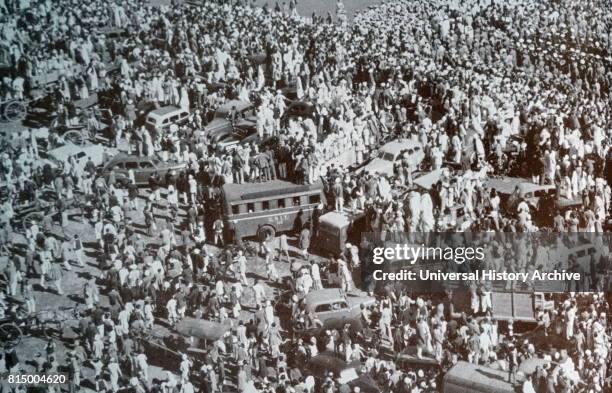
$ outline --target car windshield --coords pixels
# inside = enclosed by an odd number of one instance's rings
[[[381,158],[381,159],[387,161],[394,162],[395,160],[395,156],[393,154],[389,152],[384,152]]]
[[[227,111],[223,110],[217,110],[215,113],[215,117],[218,118],[223,118],[227,117],[228,113]]]

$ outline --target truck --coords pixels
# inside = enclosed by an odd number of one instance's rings
[[[361,211],[353,213],[346,211],[341,212],[331,211],[322,215],[319,220],[319,235],[317,239],[317,246],[323,251],[335,255],[339,255],[343,253],[347,242],[358,245],[360,241],[360,236],[362,231],[365,227],[365,214]]]
[[[491,308],[493,316],[498,320],[509,321],[519,321],[532,323],[537,321],[537,310],[554,310],[554,300],[552,300],[552,293],[554,288],[520,288],[514,287],[506,288],[502,282],[495,282],[491,288]],[[462,312],[470,312],[471,308],[471,298],[472,294],[469,288],[451,285],[448,286],[451,294],[452,314],[452,318],[459,318]]]

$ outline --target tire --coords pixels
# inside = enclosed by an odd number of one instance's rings
[[[257,236],[260,241],[264,241],[268,239],[273,238],[275,237],[276,233],[275,228],[270,225],[262,225],[257,231]]]
[[[4,118],[8,121],[13,121],[24,120],[26,113],[26,108],[25,104],[21,101],[12,101],[5,104],[4,107],[3,114]]]
[[[0,326],[0,343],[5,349],[9,349],[13,348],[19,344],[21,340],[22,336],[22,332],[20,328],[16,325],[12,323],[6,323],[1,325]]]
[[[69,131],[64,134],[63,139],[77,145],[81,146],[85,144],[85,140],[86,138],[84,137],[82,132],[80,131],[72,130],[74,131]]]

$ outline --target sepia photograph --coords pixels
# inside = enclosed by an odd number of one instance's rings
[[[612,204],[612,0],[0,0],[0,393],[612,393]]]

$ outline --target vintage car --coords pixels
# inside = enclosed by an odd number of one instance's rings
[[[218,151],[231,150],[242,144],[249,144],[260,140],[259,136],[255,127],[250,125],[245,124],[245,128],[236,128],[230,132],[221,132],[214,135],[211,139],[212,143]]]
[[[316,111],[315,105],[309,102],[303,101],[297,101],[290,103],[285,111],[281,120],[283,124],[288,124],[289,119],[296,118],[300,117],[304,119],[308,118],[313,119]]]
[[[495,189],[500,197],[502,205],[508,212],[516,212],[518,205],[521,201],[525,201],[530,207],[534,211],[538,212],[541,217],[535,218],[542,220],[548,225],[552,224],[552,218],[557,210],[563,211],[577,207],[581,205],[582,201],[580,197],[570,199],[563,196],[557,195],[556,186],[551,184],[545,185],[536,184],[526,179],[510,177],[488,178],[484,184],[485,189]]]
[[[117,184],[124,186],[129,183],[129,171],[132,170],[134,175],[135,184],[139,186],[148,185],[148,180],[152,174],[157,174],[160,178],[163,186],[166,180],[168,175],[172,174],[177,175],[186,169],[186,164],[172,161],[164,162],[155,157],[137,156],[125,154],[121,153],[112,158],[104,167],[102,171],[104,177],[108,179],[113,171]]]
[[[481,366],[463,361],[458,361],[444,376],[442,390],[443,393],[515,393],[513,385],[508,381],[508,372],[494,369],[486,366]]]
[[[277,311],[281,318],[281,323],[296,336],[309,335],[315,335],[329,329],[341,329],[348,325],[351,331],[357,333],[363,333],[363,328],[360,317],[361,305],[370,306],[375,303],[375,299],[360,292],[345,294],[338,288],[327,288],[319,290],[313,290],[298,300],[299,307],[304,312],[294,316],[289,302],[293,292],[288,292],[280,296],[276,306]],[[309,326],[302,316],[310,313],[317,322],[315,325]]]
[[[375,381],[366,374],[359,374],[362,370],[363,366],[359,361],[347,362],[336,354],[332,352],[325,351],[309,359],[306,363],[305,370],[315,378],[321,384],[331,373],[336,382],[340,385],[345,385],[349,387],[352,392],[357,386],[360,392],[367,393],[377,393],[382,391]]]
[[[102,165],[108,157],[109,154],[113,154],[108,149],[100,145],[96,144],[80,146],[70,143],[66,143],[65,145],[46,151],[46,158],[54,168],[61,168],[68,164],[69,160],[81,170],[83,170],[87,162],[91,159],[95,166]]]
[[[370,173],[384,174],[390,176],[394,175],[394,167],[398,162],[402,160],[402,153],[407,150],[409,157],[409,161],[415,170],[418,169],[425,156],[421,143],[408,140],[403,140],[388,142],[379,149],[378,156],[361,169]]]
[[[163,365],[170,368],[178,367],[182,359],[182,354],[189,354],[197,370],[204,363],[211,343],[223,337],[232,327],[227,323],[221,323],[209,320],[186,317],[177,323],[171,331],[167,332],[163,332],[153,330],[148,332],[141,338],[141,342],[149,359],[157,364]]]
[[[166,131],[173,125],[181,125],[187,122],[189,117],[189,112],[183,109],[173,106],[166,106],[153,110],[146,115],[145,125],[149,130]]]
[[[217,108],[213,119],[204,127],[204,133],[211,138],[221,138],[228,134],[230,134],[237,129],[255,129],[257,121],[254,105],[248,101],[232,100]],[[229,117],[233,108],[235,110],[237,115],[233,125]]]

